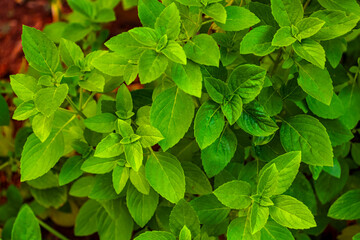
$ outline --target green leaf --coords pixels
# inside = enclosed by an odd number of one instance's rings
[[[271,5],[272,13],[275,19],[278,23],[280,27],[291,26],[292,24],[294,25],[298,22],[303,19],[304,12],[302,4],[300,0],[271,0]]]
[[[48,117],[46,115],[39,113],[33,118],[32,123],[33,126],[32,126],[34,133],[39,139],[42,143],[43,142],[47,139],[51,132],[53,123],[54,115],[52,115]]]
[[[75,181],[72,185],[69,192],[69,195],[77,197],[88,197],[90,194],[95,184],[95,177],[91,176],[84,176],[86,177],[82,177]]]
[[[189,240],[193,239],[191,237],[191,232],[187,226],[185,225],[181,230],[179,234],[179,240]]]
[[[142,146],[142,147],[147,148],[152,146],[156,144],[160,141],[164,139],[164,138],[158,129],[150,125],[142,125],[137,128],[136,133],[137,135],[141,136],[140,142]]]
[[[183,226],[187,226],[191,232],[191,235],[196,236],[201,233],[200,232],[200,223],[197,215],[195,211],[191,205],[185,200],[181,199],[175,206],[171,212],[169,221],[169,225],[172,232],[177,236],[179,235],[181,230]]]
[[[325,51],[321,45],[317,42],[311,39],[306,39],[301,42],[302,43],[296,42],[292,45],[295,52],[298,55],[302,58],[320,68],[323,69],[325,68],[325,60],[326,62],[325,55]]]
[[[133,108],[133,103],[132,99],[131,94],[126,85],[124,84],[122,84],[118,89],[116,97],[116,108],[117,112],[116,113],[119,117],[123,119],[127,119],[129,115],[131,115]]]
[[[128,33],[137,41],[142,44],[146,46],[152,47],[156,46],[157,43],[161,36],[154,29],[146,27],[136,27],[134,28],[129,30]]]
[[[195,62],[199,64],[211,66],[219,66],[220,55],[220,51],[218,46],[216,42],[210,35],[204,34],[199,34],[194,37],[189,41],[185,44],[184,49],[185,52],[187,57]]]
[[[59,185],[62,186],[69,183],[73,181],[79,177],[83,174],[83,171],[81,170],[81,166],[83,163],[82,157],[77,155],[78,156],[74,156],[67,159],[65,163],[62,167],[59,176]]]
[[[200,148],[200,149],[204,149],[213,144],[220,135],[225,125],[225,121],[223,116],[220,110],[221,107],[212,101],[208,101],[202,104],[197,113],[195,118],[194,125],[194,132],[195,138]]]
[[[129,122],[119,119],[117,121],[117,129],[122,137],[126,138],[127,137],[131,137],[134,133],[133,129]],[[122,143],[124,141],[123,139]],[[132,142],[131,140],[130,143]]]
[[[88,197],[92,199],[99,200],[110,200],[115,199],[119,197],[116,193],[113,187],[112,180],[112,174],[110,173],[105,173],[107,174],[96,175],[95,178],[95,182],[90,192]]]
[[[145,168],[146,177],[150,184],[152,188],[156,191],[163,197],[173,203],[177,203],[181,199],[184,197],[185,189],[185,179],[184,172],[179,161],[173,155],[166,153],[155,153],[150,155],[146,163]]]
[[[258,203],[254,202],[251,208],[250,217],[250,222],[251,230],[252,234],[254,234],[262,229],[264,229],[263,228],[267,222],[269,215],[269,208],[267,207],[260,206]]]
[[[69,88],[68,88],[67,84],[63,84],[58,87],[52,87],[40,89],[36,94],[34,100],[36,108],[42,113],[48,117],[49,117],[55,113],[55,112],[60,106],[64,101],[68,93]]]
[[[242,100],[240,96],[236,94],[234,94],[234,95],[230,97],[230,99],[225,100],[224,104],[221,105],[221,108],[223,113],[231,125],[232,125],[239,119],[241,114],[242,114],[243,106]]]
[[[202,74],[199,65],[192,62],[193,61],[188,61],[186,65],[178,64],[173,64],[171,71],[171,76],[173,80],[179,88],[188,94],[195,96],[200,98],[202,93]]]
[[[273,119],[267,114],[265,110],[257,101],[254,101],[244,107],[243,112],[237,122],[238,125],[246,132],[252,135],[257,136],[269,136],[275,132],[279,129],[277,125]]]
[[[141,22],[143,26],[153,28],[157,19],[157,18],[163,10],[165,8],[163,4],[162,4],[156,0],[139,0],[138,3],[138,15]]]
[[[141,55],[145,50],[149,49],[149,47],[145,46],[140,43],[133,37],[127,32],[125,32],[113,37],[105,43],[105,46],[109,48],[111,50],[117,53],[121,56],[128,59],[139,59]],[[160,4],[161,6],[163,5],[155,0],[153,0]],[[147,1],[151,1],[152,0],[147,0]]]
[[[273,87],[266,87],[268,88],[263,88],[261,92],[258,96],[258,102],[262,105],[265,110],[270,116],[274,116],[280,113],[283,107],[283,103],[282,99],[277,91],[275,91]]]
[[[337,10],[323,10],[312,13],[311,17],[315,17],[325,21],[325,23],[318,33],[311,37],[316,40],[328,40],[336,38],[345,34],[352,30],[356,25],[360,18],[359,16],[353,14],[347,15],[345,12]]]
[[[145,195],[137,191],[136,188],[131,185],[129,185],[126,195],[126,200],[127,206],[131,215],[136,223],[141,227],[144,227],[152,217],[153,216],[158,205],[159,197],[157,193],[154,190],[150,189],[149,195]]]
[[[97,222],[96,215],[97,211],[101,208],[101,206],[97,201],[89,199],[81,207],[78,214],[77,214],[74,231],[76,236],[87,236],[97,232]]]
[[[208,194],[210,195],[204,195],[193,199],[190,203],[196,212],[201,224],[220,224],[229,214],[231,209],[223,205],[213,194]]]
[[[94,18],[96,8],[95,7],[93,3],[93,2],[86,0],[67,0],[67,1],[69,5],[73,10],[82,14],[90,18]]]
[[[225,24],[227,19],[227,12],[223,5],[219,3],[215,3],[213,4],[207,5],[204,10],[203,10],[206,15],[212,17],[214,20],[219,22]]]
[[[178,9],[177,8],[175,3],[172,3],[164,9],[156,20],[155,25],[155,30],[162,36],[166,34],[169,40],[175,40],[177,39],[180,32],[180,14]]]
[[[15,120],[19,120],[21,121],[25,120],[38,113],[38,111],[35,107],[34,103],[31,101],[27,101],[29,102],[24,102],[19,105],[15,110],[12,118]],[[0,118],[0,125],[8,125],[10,120],[10,116],[7,103],[3,97],[0,97],[0,105],[1,112],[5,112],[4,113]]]
[[[335,0],[319,0],[320,5],[327,9],[332,10],[340,10],[356,14],[359,16],[360,14],[360,7],[356,0],[343,0],[341,3]]]
[[[265,25],[254,28],[251,31],[247,33],[241,42],[240,47],[240,53],[243,54],[253,54],[257,56],[264,56],[269,54],[275,50],[277,48],[274,46],[272,46],[272,39],[276,32],[276,30],[274,27],[266,25]]]
[[[232,209],[242,209],[246,208],[250,205],[252,201],[250,197],[251,193],[251,186],[248,182],[237,180],[233,180],[235,181],[228,182],[224,184],[217,188],[214,192],[214,194],[222,204]]]
[[[125,167],[122,167],[118,165],[113,169],[112,176],[112,180],[114,189],[117,194],[121,194],[120,193],[124,188],[129,178],[129,168]]]
[[[86,159],[82,165],[81,168],[82,171],[90,173],[98,174],[102,174],[107,173],[114,169],[117,163],[117,159],[113,158],[107,158],[89,157],[91,158]]]
[[[228,84],[230,91],[234,93],[239,94],[245,104],[246,104],[254,100],[255,98],[260,92],[263,86],[266,74],[266,70],[258,66],[251,64],[244,64],[234,69],[229,78]]]
[[[324,126],[326,129],[331,141],[333,147],[334,146],[338,146],[347,142],[351,140],[354,136],[351,131],[351,130],[346,127],[343,123],[338,120],[326,120],[325,119],[321,120],[321,122]]]
[[[102,139],[100,143],[97,146],[94,155],[95,157],[104,158],[109,158],[118,156],[122,154],[124,150],[123,146],[120,142],[122,138],[119,134],[114,133],[110,133],[109,135]]]
[[[38,178],[48,172],[58,161],[64,152],[64,140],[62,132],[58,131],[58,132],[53,131],[50,135],[46,140],[47,141],[42,142],[33,134],[29,136],[25,144],[20,162],[21,164],[20,168],[21,170],[21,181],[26,181]]]
[[[260,240],[260,233],[258,232],[253,235],[251,230],[250,223],[250,219],[247,217],[238,217],[230,222],[230,223],[227,230],[227,239],[230,240],[249,240],[247,239],[256,240]]]
[[[169,40],[165,48],[164,48],[160,51],[170,60],[176,63],[186,65],[187,63],[186,55],[183,49],[178,43],[173,40]]]
[[[41,239],[41,232],[39,223],[36,217],[31,209],[28,205],[23,205],[23,206],[17,216],[13,226],[12,228],[11,239],[16,240],[36,240]]]
[[[19,74],[15,75],[11,75],[10,78],[10,82],[12,89],[17,96],[18,97],[22,100],[24,101],[28,101],[33,100],[34,97],[36,93],[40,88],[37,84],[37,80],[33,77],[29,75]]]
[[[110,113],[103,113],[93,117],[85,119],[84,122],[85,126],[91,130],[97,132],[104,133],[108,133],[113,131],[114,129],[115,131],[115,123],[117,119],[116,116]]]
[[[275,46],[280,47],[285,46],[289,46],[295,42],[296,40],[297,39],[293,37],[292,34],[291,28],[288,26],[284,26],[277,30],[272,41],[272,45]]]
[[[132,169],[130,169],[130,180],[133,185],[139,192],[143,194],[148,195],[150,191],[150,187],[149,183],[146,178],[145,170],[144,166],[141,166],[139,170],[137,172]]]
[[[168,232],[162,231],[146,231],[135,238],[134,240],[156,240],[176,240],[176,237],[172,234]]]
[[[86,90],[96,92],[103,92],[105,87],[106,81],[103,75],[100,74],[95,72],[91,72],[89,76],[84,80],[79,82],[79,86]]]
[[[64,187],[58,187],[50,188],[42,190],[33,188],[30,188],[31,195],[33,196],[36,201],[37,202],[41,205],[46,208],[54,207],[55,208],[59,208],[64,205],[67,200],[67,196],[66,187],[62,186]]]
[[[69,67],[74,65],[80,67],[82,62],[84,59],[84,54],[80,47],[74,42],[66,39],[62,38],[60,42],[59,48],[62,61]]]
[[[298,27],[299,32],[296,36],[297,39],[301,41],[303,39],[308,38],[316,34],[322,27],[325,23],[326,22],[318,18],[313,17],[309,17],[301,20],[296,24],[297,29]]]
[[[334,39],[322,42],[322,45],[325,51],[327,60],[334,69],[338,67],[342,58],[343,55],[347,48],[347,43],[345,39],[346,38],[338,38]]]
[[[124,145],[124,150],[126,158],[127,161],[134,170],[137,171],[139,170],[142,164],[143,158],[143,149],[139,141],[137,141],[132,143]]]
[[[161,133],[165,139],[159,142],[160,145],[164,151],[175,145],[185,134],[188,130],[192,122],[194,114],[194,106],[192,98],[176,87],[172,87],[160,93],[156,98],[151,108],[150,119],[151,125],[157,128]]]
[[[314,217],[309,209],[303,203],[292,197],[285,195],[279,195],[272,198],[274,205],[270,207],[270,216],[279,224],[288,228],[297,229],[306,229],[317,226],[315,221]]]
[[[219,104],[223,104],[226,96],[230,95],[230,92],[228,87],[226,83],[218,79],[211,77],[206,77],[205,80],[205,85],[207,92],[212,100]]]
[[[339,96],[339,97],[342,102],[344,106],[345,114],[338,119],[349,129],[353,129],[357,124],[360,119],[360,104],[358,104],[360,101],[360,89],[358,85],[354,83],[348,86],[347,86],[340,91]]]
[[[142,84],[150,83],[160,77],[165,71],[168,64],[168,62],[167,58],[163,55],[155,52],[156,51],[151,50],[148,50],[144,51],[140,58],[139,63],[139,77]]]
[[[203,171],[196,165],[192,163],[189,161],[185,161],[181,164],[184,171],[186,183],[186,193],[197,194],[201,195],[206,194],[210,194],[212,191],[212,187],[207,177]]]
[[[270,168],[275,164],[277,171],[278,169],[277,180],[277,185],[276,189],[274,189],[273,195],[278,195],[283,193],[290,187],[296,176],[299,170],[301,159],[301,152],[299,151],[292,151],[294,152],[289,152],[281,155],[272,160],[265,165],[261,170],[260,175],[263,175],[265,171],[269,168]]]
[[[348,220],[356,220],[360,218],[360,206],[359,208],[360,202],[360,191],[358,190],[350,190],[344,194],[333,203],[330,208],[328,214],[328,216],[335,219]]]
[[[260,22],[260,19],[254,14],[247,9],[243,7],[232,6],[228,6],[225,8],[226,12],[226,20],[224,23],[222,22],[215,19],[217,21],[217,25],[221,28],[226,31],[238,31],[250,28]]]
[[[336,119],[343,115],[345,113],[343,104],[340,99],[336,94],[337,93],[333,93],[333,95],[331,99],[330,105],[327,105],[321,102],[310,96],[306,96],[306,101],[309,108],[314,114],[320,117],[327,119]]]
[[[341,177],[341,167],[339,162],[336,158],[332,159],[334,160],[334,166],[332,167],[323,167],[323,170],[330,175],[334,177],[339,178]]]
[[[92,65],[98,70],[110,76],[123,76],[124,74],[125,67],[128,62],[128,60],[123,57],[119,54],[115,52],[105,52],[105,53],[95,57],[91,62]]]
[[[276,164],[273,163],[264,170],[263,170],[259,176],[259,180],[257,188],[257,194],[261,196],[270,197],[274,194],[277,188],[278,182],[278,177],[279,173],[277,169]]]
[[[28,181],[27,184],[32,187],[40,190],[47,189],[55,187],[59,187],[58,175],[54,173],[51,171],[48,172],[42,176],[36,179]]]
[[[125,205],[118,200],[117,204],[121,203],[119,207],[118,213],[116,213],[117,218],[113,219],[107,212],[108,211],[100,210],[97,213],[97,224],[98,232],[100,239],[124,240],[130,240],[132,236],[134,224],[132,219]]]
[[[349,168],[346,162],[342,161],[341,164],[341,174],[340,178],[334,177],[329,174],[324,172],[320,173],[320,175],[316,181],[314,183],[315,191],[317,196],[319,200],[322,204],[325,204],[329,202],[339,195],[343,189],[345,187],[349,177]]]
[[[22,44],[26,59],[33,68],[40,72],[54,74],[59,66],[60,61],[58,49],[55,45],[45,34],[38,30],[24,25],[23,27],[22,40]]]
[[[280,131],[280,135],[281,143],[284,148],[287,152],[292,151],[302,151],[302,161],[305,163],[317,166],[333,166],[333,154],[330,140],[325,128],[316,118],[306,115],[297,115],[283,121]]]
[[[271,220],[269,220],[261,231],[261,240],[295,240],[293,236],[290,231],[286,228],[282,226]]]
[[[298,64],[299,68],[299,74],[298,83],[303,90],[311,96],[321,102],[327,105],[330,105],[333,95],[333,87],[331,78],[329,72],[325,69],[321,69],[311,64]]]
[[[201,157],[203,166],[205,171],[209,178],[214,176],[221,172],[227,165],[231,160],[236,152],[237,144],[237,139],[235,135],[230,128],[225,128],[218,139],[209,146],[201,151]]]

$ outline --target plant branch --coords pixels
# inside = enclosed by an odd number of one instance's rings
[[[39,219],[37,219],[40,225],[45,229],[61,240],[70,240],[64,236],[60,233],[45,223]]]
[[[95,96],[96,92],[92,92],[91,94],[87,99],[83,105],[81,109],[82,110],[84,110],[92,98]]]
[[[303,8],[304,10],[305,12],[305,10],[308,6],[310,4],[311,0],[307,0],[306,3],[305,3]]]
[[[66,99],[72,107],[81,117],[85,119],[87,118],[84,114],[76,105],[71,99],[69,96],[66,96]]]
[[[5,162],[4,164],[0,165],[0,170],[1,170],[8,166],[9,165],[9,161]]]

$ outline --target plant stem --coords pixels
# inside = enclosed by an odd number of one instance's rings
[[[310,4],[311,0],[307,0],[306,3],[305,3],[303,8],[304,10],[305,12],[305,10],[308,6]]]
[[[78,108],[75,104],[68,95],[67,97],[66,95],[66,99],[72,107],[81,117],[85,119],[87,118],[83,113],[82,111],[78,109]]]
[[[82,110],[84,110],[85,109],[87,105],[94,96],[95,96],[96,92],[92,92],[92,93],[87,99],[83,105],[81,109]]]
[[[79,97],[79,109],[82,109],[83,95],[83,90],[80,86],[79,92],[80,90]]]
[[[8,166],[9,164],[8,160],[7,162],[3,163],[5,164],[0,165],[0,170],[1,170]]]
[[[208,21],[204,21],[200,24],[203,25],[213,22],[215,20],[206,20]]]
[[[45,229],[61,240],[70,240],[64,236],[54,229],[39,219],[37,219],[40,225]]]

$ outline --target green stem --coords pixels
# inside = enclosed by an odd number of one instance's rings
[[[311,0],[307,0],[306,3],[305,3],[303,8],[304,10],[305,12],[305,10],[308,6],[310,4]]]
[[[82,110],[84,110],[90,101],[92,98],[93,100],[94,95],[95,97],[96,92],[93,92],[87,99],[83,105],[81,109]]]
[[[67,97],[66,95],[66,99],[72,107],[81,117],[85,119],[87,118],[83,113],[82,111],[78,109],[78,108],[75,104],[68,95]]]
[[[203,22],[202,21],[201,25],[205,25],[206,24],[211,23],[215,20],[208,20]]]
[[[3,163],[5,164],[0,165],[0,170],[1,170],[8,166],[9,164],[8,160],[7,162]]]
[[[61,240],[70,240],[64,236],[54,229],[39,219],[37,219],[40,225],[49,232],[53,234],[55,236]]]
[[[80,90],[79,97],[79,109],[82,109],[83,95],[83,90],[80,86],[79,92]]]

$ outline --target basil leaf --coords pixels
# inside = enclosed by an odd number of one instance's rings
[[[145,168],[146,177],[150,184],[152,188],[156,191],[162,196],[171,202],[176,203],[184,197],[185,189],[185,178],[183,170],[179,161],[173,155],[166,153],[155,153],[150,155],[146,163]]]
[[[306,115],[298,115],[283,121],[280,131],[280,135],[281,143],[286,151],[302,151],[302,161],[308,164],[319,166],[333,166],[333,153],[330,140],[325,128],[316,118]]]
[[[192,98],[176,87],[173,87],[164,91],[157,96],[151,108],[150,119],[151,124],[159,130],[165,139],[161,140],[159,143],[163,150],[165,151],[176,144],[184,135],[188,130],[192,121],[194,114],[194,106]]]
[[[221,28],[226,31],[238,31],[250,28],[260,22],[260,21],[256,15],[251,12],[247,9],[243,7],[232,6],[228,6],[225,8],[226,12],[226,21],[223,22],[216,19],[214,20],[218,21],[217,24]]]
[[[273,197],[274,206],[269,207],[270,212],[270,216],[279,224],[286,227],[296,229],[306,229],[317,226],[313,216],[308,208],[301,202],[292,197],[285,195],[280,195]]]

